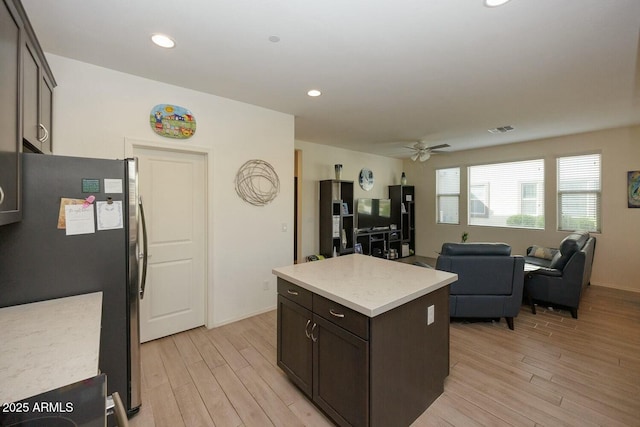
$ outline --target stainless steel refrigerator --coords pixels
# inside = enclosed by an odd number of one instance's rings
[[[144,251],[137,237],[143,230],[137,183],[137,163],[135,159],[119,160],[93,159],[24,153],[23,158],[23,221],[0,227],[0,307],[8,306],[99,291],[103,293],[102,329],[100,340],[99,370],[107,375],[108,394],[118,391],[130,415],[137,412],[141,404],[140,387],[139,299],[141,294]],[[70,228],[72,218],[60,216],[62,199],[88,200],[86,208],[93,211],[94,233],[90,229],[89,221],[85,216],[83,226]],[[118,224],[118,215],[108,217],[99,215],[98,209],[119,208],[122,222]],[[108,426],[115,425],[115,417],[110,416]]]

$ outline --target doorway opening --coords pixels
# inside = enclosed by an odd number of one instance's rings
[[[294,152],[294,263],[302,262],[302,181],[302,150],[296,149]]]
[[[140,198],[145,207],[148,266],[145,298],[140,301],[140,340],[146,342],[206,324],[207,312],[208,270],[207,199],[207,174],[209,158],[207,151],[127,140],[127,155],[138,158],[138,181]]]

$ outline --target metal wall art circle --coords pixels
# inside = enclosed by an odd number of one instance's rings
[[[271,202],[278,195],[280,187],[279,178],[273,167],[267,162],[260,160],[249,160],[240,167],[235,178],[235,188],[238,195],[242,200],[255,206],[263,206]]]

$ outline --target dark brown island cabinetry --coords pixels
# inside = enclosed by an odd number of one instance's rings
[[[278,364],[305,394],[339,426],[409,426],[442,393],[444,381],[449,371],[448,285],[376,316],[370,317],[278,277]],[[433,324],[427,325],[428,306],[438,307]]]
[[[22,5],[19,0],[0,0],[0,105],[2,105],[2,132],[0,132],[0,226],[18,221],[22,219],[21,203],[21,153],[23,148],[27,151],[51,153],[51,132],[54,79]]]

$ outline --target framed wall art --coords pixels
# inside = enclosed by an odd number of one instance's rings
[[[196,132],[196,121],[195,117],[191,111],[183,107],[167,104],[159,104],[152,108],[150,114],[150,124],[153,131],[157,134],[164,137],[179,139],[188,139]]]
[[[362,189],[366,191],[370,191],[373,188],[374,184],[374,177],[373,173],[370,169],[366,168],[362,168],[359,175],[359,184]]]
[[[628,184],[627,192],[628,196],[628,208],[640,208],[640,171],[627,171]]]

